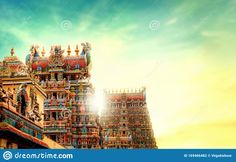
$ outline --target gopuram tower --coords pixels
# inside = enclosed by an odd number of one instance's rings
[[[42,87],[46,94],[46,98],[44,102],[44,134],[48,137],[64,146],[68,148],[100,148],[100,138],[99,133],[100,129],[97,111],[93,109],[93,106],[91,100],[94,94],[94,89],[90,81],[91,58],[90,53],[91,47],[89,43],[82,43],[82,51],[80,52],[77,44],[73,55],[69,45],[65,56],[64,51],[60,46],[52,46],[48,57],[45,56],[45,51],[43,48],[40,56],[37,46],[32,46],[30,53],[26,58],[26,64],[32,78]]]
[[[152,127],[152,125],[149,113],[146,102],[146,88],[141,88],[139,89],[129,89],[109,90],[105,90],[105,109],[102,113],[100,122],[102,126],[102,133],[103,139],[102,147],[105,148],[157,148]]]

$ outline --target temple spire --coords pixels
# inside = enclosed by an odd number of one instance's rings
[[[69,57],[71,52],[70,45],[68,45],[68,48],[67,51]]]
[[[77,56],[79,53],[78,45],[76,45],[76,47],[75,52]]]
[[[44,46],[41,52],[41,53],[44,58],[45,52]]]
[[[10,52],[12,57],[13,55],[14,57],[14,52],[15,54],[14,49],[15,48],[11,48],[11,52]]]

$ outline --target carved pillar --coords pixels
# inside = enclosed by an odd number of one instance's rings
[[[63,73],[58,73],[58,79],[59,81],[63,80]]]
[[[55,73],[51,73],[51,79],[49,80],[55,80]]]

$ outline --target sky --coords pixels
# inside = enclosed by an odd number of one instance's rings
[[[69,44],[74,51],[76,45],[85,42],[90,42],[92,46],[92,82],[98,95],[105,88],[136,88],[144,86],[147,88],[147,102],[157,143],[160,148],[236,148],[236,74],[235,55],[236,47],[236,0],[200,0],[196,1],[190,0],[147,0],[143,1],[131,0],[83,0],[53,0],[49,1],[43,0],[0,0],[0,59],[9,55],[10,49],[14,47],[16,55],[23,61],[31,45],[35,44],[45,48],[47,54],[51,45],[60,44],[66,49]]]

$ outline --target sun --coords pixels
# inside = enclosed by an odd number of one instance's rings
[[[93,111],[94,111],[98,112],[99,116],[104,109],[105,109],[105,105],[104,92],[102,88],[95,88],[95,93],[91,100],[92,107]]]

